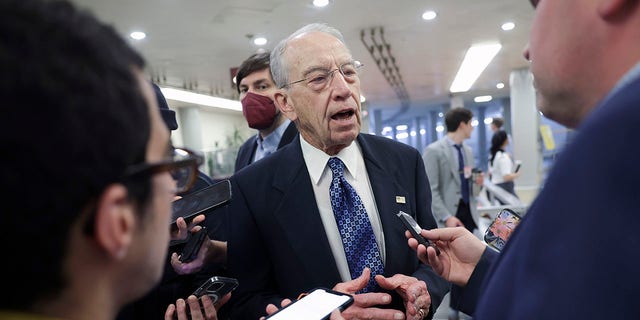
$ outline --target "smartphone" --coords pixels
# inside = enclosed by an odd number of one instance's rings
[[[266,318],[272,320],[318,320],[329,319],[331,312],[336,309],[343,310],[350,306],[353,302],[353,297],[347,294],[323,288],[316,288],[309,294],[274,313]]]
[[[233,291],[238,285],[238,281],[235,278],[221,277],[214,276],[209,279],[203,283],[200,287],[196,289],[192,294],[199,298],[207,294],[211,299],[213,304],[218,301],[227,294]],[[200,301],[200,311],[203,316],[206,313]],[[191,313],[187,306],[186,314],[190,317],[187,318],[191,319]],[[173,319],[178,320],[177,311],[173,315]]]
[[[499,251],[503,249],[512,233],[520,222],[521,218],[517,213],[509,209],[503,209],[489,226],[485,232],[484,237],[484,241],[491,247]]]
[[[172,207],[172,219],[171,224],[172,228],[177,229],[176,221],[179,217],[183,217],[188,224],[194,217],[211,209],[228,203],[232,198],[230,181],[226,179],[207,187],[187,195],[173,202]]]
[[[422,229],[418,224],[413,218],[412,216],[400,210],[397,215],[400,219],[406,228],[418,242],[426,247],[429,246],[433,247],[435,250],[437,255],[440,255],[440,251],[438,247],[431,241],[422,237],[420,233]]]
[[[514,173],[516,173],[520,170],[521,164],[522,163],[518,161],[517,160],[515,164],[516,164],[514,171]]]
[[[200,248],[207,237],[207,232],[206,227],[202,227],[200,230],[194,233],[190,233],[190,235],[185,246],[184,246],[182,251],[179,257],[179,261],[186,263],[193,261],[196,258]]]
[[[214,276],[209,279],[193,292],[193,296],[194,295],[199,298],[204,295],[208,295],[211,299],[214,304],[227,294],[231,292],[236,289],[239,284],[237,280],[233,278],[225,277]]]

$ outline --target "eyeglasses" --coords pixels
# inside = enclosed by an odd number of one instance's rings
[[[131,166],[126,170],[125,177],[132,177],[144,175],[148,175],[162,172],[169,171],[176,183],[175,190],[175,194],[180,194],[189,190],[195,183],[198,173],[198,168],[203,162],[203,156],[198,154],[188,149],[180,148],[174,148],[170,159],[154,163],[143,163]]]
[[[280,87],[281,89],[300,82],[307,81],[307,86],[313,90],[320,91],[326,88],[331,81],[336,71],[340,72],[346,81],[352,81],[356,79],[358,75],[358,70],[364,65],[359,61],[351,61],[353,62],[346,63],[333,70],[324,70],[320,69],[311,71],[306,78],[288,83]]]

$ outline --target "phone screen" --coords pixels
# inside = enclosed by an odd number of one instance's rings
[[[309,320],[318,320],[327,319],[333,310],[338,309],[343,310],[353,302],[353,298],[349,295],[321,288],[315,290],[301,299],[289,305],[268,317],[266,319],[275,320],[298,320],[302,319]]]
[[[213,208],[223,205],[231,200],[231,185],[229,180],[224,180],[217,183],[187,195],[173,202],[172,207],[172,220],[171,224],[175,225],[177,218],[182,217],[189,223],[195,216]]]
[[[516,213],[508,209],[503,209],[496,217],[485,232],[484,239],[487,244],[499,251],[502,250],[512,233],[519,223],[521,219]]]

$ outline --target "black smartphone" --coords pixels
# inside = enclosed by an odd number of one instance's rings
[[[207,295],[212,299],[212,303],[216,303],[223,297],[227,294],[233,291],[238,285],[238,281],[234,278],[222,277],[214,276],[209,279],[203,283],[200,287],[196,289],[193,293],[199,300],[203,295]],[[203,316],[206,313],[200,301],[200,311]],[[187,308],[186,312],[190,320],[191,311]],[[173,319],[178,320],[177,311],[173,315]]]
[[[431,241],[422,237],[420,233],[422,229],[418,224],[413,218],[413,217],[403,211],[399,211],[397,215],[400,219],[404,225],[418,242],[426,247],[429,246],[433,247],[435,250],[437,255],[440,255],[440,251],[438,247]]]
[[[331,312],[337,309],[341,311],[350,306],[353,302],[353,298],[351,295],[323,288],[315,288],[312,292],[300,299],[279,310],[275,313],[265,318],[271,320],[318,320],[329,319]]]
[[[201,229],[194,233],[190,233],[190,235],[185,246],[184,246],[182,251],[179,257],[179,261],[186,263],[193,261],[196,258],[200,248],[207,237],[207,232],[206,227],[202,227]]]
[[[199,298],[204,295],[208,295],[211,299],[214,304],[227,294],[231,292],[236,289],[239,283],[236,279],[227,277],[214,276],[206,281],[198,288],[192,294]]]
[[[522,218],[516,213],[509,209],[503,209],[498,214],[494,220],[489,226],[485,232],[484,237],[484,241],[491,247],[498,251],[502,250],[512,233],[520,222]]]
[[[172,207],[172,219],[171,224],[172,228],[177,229],[176,221],[179,217],[183,217],[188,224],[194,217],[211,209],[228,203],[232,197],[230,180],[226,179],[207,187],[187,195],[173,202]]]
[[[514,171],[514,173],[516,173],[520,170],[521,166],[521,163],[518,161],[516,161],[516,165]]]

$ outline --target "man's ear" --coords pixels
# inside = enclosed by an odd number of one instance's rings
[[[119,260],[125,257],[132,241],[136,222],[134,208],[127,196],[127,190],[122,184],[112,184],[106,188],[98,200],[96,211],[95,224],[95,237],[98,244],[111,256],[115,259]]]
[[[294,121],[297,119],[297,115],[293,106],[287,94],[282,90],[280,90],[274,94],[274,102],[279,109],[286,117],[292,121]]]
[[[633,7],[639,5],[640,2],[636,0],[601,0],[598,5],[598,13],[604,20],[611,21],[622,19],[628,14],[632,12]]]

